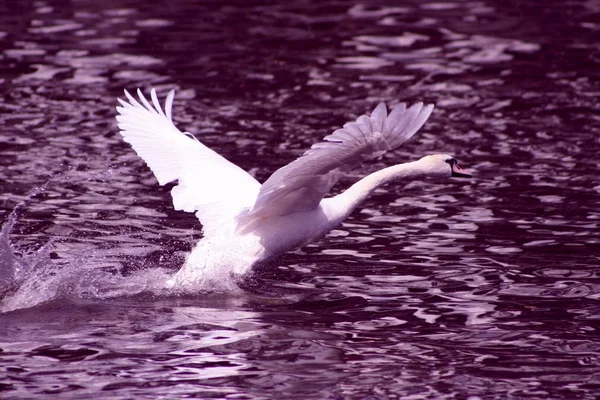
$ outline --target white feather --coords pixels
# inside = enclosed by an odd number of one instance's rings
[[[165,105],[165,112],[161,108],[154,88],[151,93],[152,105],[138,89],[139,101],[125,90],[128,101],[119,100],[121,106],[117,107],[118,114],[117,119],[121,134],[154,173],[161,186],[173,181],[178,183],[171,192],[175,209],[196,213],[206,232],[216,228],[225,220],[232,220],[242,210],[253,206],[260,184],[250,175],[198,141],[187,136],[175,127],[171,119],[174,91],[169,92]]]
[[[308,149],[300,158],[275,172],[262,186],[247,173],[198,141],[195,137],[176,128],[172,121],[173,90],[169,93],[163,109],[153,88],[149,102],[139,90],[137,100],[125,90],[126,101],[119,99],[117,121],[123,137],[144,160],[155,175],[160,185],[177,181],[171,192],[175,209],[196,213],[203,225],[205,236],[188,256],[185,264],[166,285],[204,288],[227,287],[229,274],[245,274],[255,265],[320,238],[340,223],[371,193],[382,184],[397,179],[407,179],[422,176],[452,176],[458,168],[456,160],[447,155],[427,156],[418,161],[392,166],[369,175],[338,196],[323,199],[331,188],[343,175],[359,164],[396,148],[415,134],[428,118],[433,108],[419,103],[407,109],[405,104],[396,105],[389,114],[384,104],[379,104],[369,116],[361,116],[354,122],[348,123]]]
[[[339,129],[324,138],[323,142],[316,143],[299,158],[291,163],[281,168],[271,175],[261,188],[253,209],[239,218],[238,228],[264,218],[284,215],[315,209],[336,182],[349,171],[365,161],[373,159],[399,146],[415,134],[429,117],[433,109],[433,105],[423,106],[423,103],[417,103],[407,109],[404,103],[395,106],[388,116],[385,104],[381,102],[373,111],[370,117],[362,115],[354,122],[345,124],[343,129]]]

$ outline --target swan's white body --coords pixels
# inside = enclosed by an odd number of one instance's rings
[[[174,91],[169,92],[163,112],[154,89],[151,93],[152,105],[138,89],[139,102],[126,91],[128,102],[120,100],[117,118],[123,137],[146,162],[162,185],[172,181],[179,182],[171,191],[175,209],[194,212],[203,225],[204,236],[189,255],[184,266],[168,281],[169,286],[203,286],[223,283],[222,278],[230,274],[245,275],[256,264],[264,262],[289,250],[303,246],[321,237],[338,225],[377,187],[392,180],[422,176],[466,176],[453,158],[447,155],[426,156],[417,161],[388,167],[367,176],[339,195],[328,198],[323,198],[335,183],[352,168],[399,146],[417,132],[432,112],[434,106],[418,103],[407,109],[404,104],[399,104],[388,114],[384,104],[380,103],[369,117],[364,115],[328,136],[321,142],[314,145],[301,157],[277,171],[262,185],[247,173],[201,143],[188,133],[182,133],[173,125],[171,113]]]

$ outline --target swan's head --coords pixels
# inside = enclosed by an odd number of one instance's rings
[[[422,158],[419,161],[424,169],[431,175],[443,177],[449,177],[470,178],[472,175],[460,167],[457,160],[452,156],[445,154],[437,154],[433,155],[429,155]]]

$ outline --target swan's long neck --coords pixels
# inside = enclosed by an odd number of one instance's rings
[[[344,219],[374,191],[381,186],[392,181],[404,179],[413,179],[428,172],[426,169],[422,168],[418,161],[391,166],[375,172],[365,177],[354,184],[344,192],[331,198],[323,200],[332,205],[329,210],[335,210],[331,218],[340,219],[339,223]]]

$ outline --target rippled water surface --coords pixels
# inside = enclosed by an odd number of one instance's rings
[[[8,399],[39,398],[87,398],[388,399],[594,399],[600,391],[600,195],[600,1],[491,1],[320,2],[80,0],[0,2],[0,223],[0,397]],[[381,102],[434,102],[437,108],[421,133],[397,151],[352,173],[336,190],[340,190],[370,171],[437,151],[453,154],[476,175],[470,180],[404,182],[383,188],[327,238],[280,258],[256,273],[240,292],[180,296],[157,289],[164,278],[176,271],[201,233],[194,215],[173,211],[168,187],[159,187],[151,172],[119,136],[115,118],[116,97],[135,87],[178,90],[174,111],[176,124],[262,180],[337,127]]]

